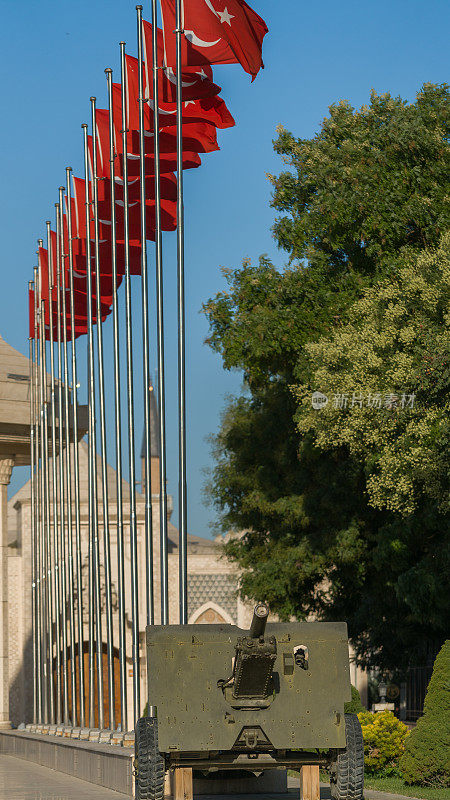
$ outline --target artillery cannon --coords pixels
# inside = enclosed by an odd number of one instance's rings
[[[141,800],[164,800],[164,770],[185,767],[208,773],[220,770],[247,770],[253,772],[276,768],[297,768],[312,764],[330,768],[332,797],[338,800],[363,800],[363,745],[360,725],[356,715],[344,714],[344,703],[351,699],[347,629],[345,623],[300,622],[296,623],[267,623],[269,611],[265,604],[257,604],[249,632],[232,625],[151,626],[147,628],[148,700],[154,716],[140,718],[136,727],[137,798]]]

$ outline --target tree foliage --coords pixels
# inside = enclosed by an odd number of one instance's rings
[[[383,273],[386,260],[405,246],[422,249],[436,244],[441,233],[448,229],[450,218],[448,199],[449,163],[448,138],[450,121],[448,85],[437,86],[426,83],[413,103],[409,104],[400,98],[372,91],[369,105],[355,111],[345,100],[331,106],[319,132],[313,139],[297,139],[280,126],[275,149],[291,169],[272,179],[274,187],[273,207],[284,214],[277,219],[274,230],[277,242],[296,259],[307,258],[309,265],[322,265],[332,276],[338,271],[354,271],[363,275]]]
[[[309,344],[332,337],[351,323],[356,303],[368,288],[396,274],[403,249],[411,254],[436,245],[449,222],[449,87],[426,85],[413,103],[373,93],[369,106],[356,111],[344,102],[332,107],[316,138],[301,141],[281,128],[274,146],[290,169],[273,179],[273,205],[281,214],[274,227],[275,240],[290,254],[290,264],[280,272],[265,256],[256,264],[245,261],[240,268],[225,271],[229,288],[208,301],[204,308],[210,324],[209,344],[222,357],[225,368],[243,371],[244,393],[228,402],[214,445],[216,461],[208,490],[218,510],[222,529],[242,532],[226,543],[226,554],[240,566],[242,594],[264,600],[285,620],[293,615],[304,618],[313,613],[327,619],[346,619],[360,663],[393,669],[405,667],[425,639],[442,635],[442,608],[436,601],[428,608],[438,580],[434,550],[426,550],[426,540],[442,528],[442,512],[433,498],[405,516],[384,504],[371,504],[367,489],[366,461],[350,450],[347,440],[321,450],[315,442],[316,430],[300,433],[294,419],[298,405],[293,386],[311,386],[315,375]],[[424,368],[421,376],[434,392],[445,391],[445,375],[440,390]],[[414,572],[415,562],[421,563],[420,574]]]
[[[351,308],[351,322],[335,330],[333,335],[305,345],[311,368],[311,379],[296,388],[299,406],[296,417],[300,432],[314,435],[315,445],[323,449],[345,447],[364,467],[368,495],[371,505],[409,516],[431,501],[435,502],[449,524],[450,499],[450,234],[446,234],[439,248],[416,254],[406,251],[390,277],[365,290],[364,297]],[[318,412],[311,405],[311,395],[317,389],[330,399],[326,406]]]
[[[450,640],[446,640],[436,658],[431,679],[427,691],[424,704],[424,716],[419,719],[417,725],[412,732],[406,743],[406,750],[400,761],[400,767],[407,783],[423,785],[440,786],[450,786]]]

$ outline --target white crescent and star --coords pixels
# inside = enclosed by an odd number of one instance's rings
[[[166,75],[166,76],[170,82],[176,85],[176,76],[172,68],[170,67],[164,67],[164,71]],[[195,84],[195,80],[194,82],[186,82],[182,81],[182,87],[185,88],[196,85]]]
[[[191,44],[197,47],[203,47],[201,48],[211,47],[219,43],[221,39],[211,42],[205,41],[196,36],[193,30],[184,30],[185,36]]]
[[[162,115],[171,115],[176,114],[176,111],[168,111],[161,108],[159,108],[159,114]],[[147,102],[150,108],[154,111],[155,107],[153,100],[149,99],[145,102]]]
[[[227,23],[231,26],[231,20],[235,17],[229,13],[226,6],[223,11],[216,10],[212,4],[211,0],[205,0],[205,2],[208,7],[220,21],[222,24]]]
[[[191,44],[197,47],[206,48],[217,45],[222,40],[220,39],[213,41],[204,41],[197,36],[193,30],[185,30],[184,32],[185,36]],[[211,0],[205,0],[206,5],[210,10],[219,20],[221,24],[227,23],[231,28],[231,21],[235,16],[230,14],[226,6],[223,11],[216,10],[212,4]]]

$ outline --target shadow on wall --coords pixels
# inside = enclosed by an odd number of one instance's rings
[[[26,641],[23,650],[21,664],[10,684],[9,701],[10,720],[13,727],[17,727],[21,723],[33,723],[33,646],[31,635]]]

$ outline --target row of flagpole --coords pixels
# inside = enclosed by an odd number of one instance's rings
[[[109,728],[128,728],[126,587],[130,585],[133,692],[133,720],[142,712],[140,690],[138,547],[136,503],[134,357],[127,157],[123,161],[126,390],[129,485],[130,581],[125,574],[125,514],[122,483],[123,472],[120,322],[119,318],[112,69],[106,69],[109,118],[111,217],[111,253],[116,472],[116,522],[118,609],[118,641],[114,641],[112,598],[111,532],[108,482],[104,353],[100,264],[96,124],[96,99],[91,97],[91,161],[88,140],[88,126],[83,124],[86,223],[87,377],[88,410],[87,439],[88,461],[88,582],[84,583],[80,483],[78,383],[72,217],[71,167],[66,168],[66,185],[60,187],[55,210],[56,247],[52,241],[51,223],[47,221],[48,299],[43,297],[42,239],[38,243],[38,264],[28,288],[34,289],[34,334],[30,339],[30,383],[33,574],[32,581],[35,722],[105,728],[104,693],[107,698]],[[151,466],[151,404],[149,299],[146,240],[146,188],[145,157],[142,6],[137,6],[139,85],[139,125],[142,333],[144,404],[145,568],[146,624],[155,623]],[[159,126],[158,109],[157,6],[152,0],[155,191],[155,262],[160,461],[159,465],[161,624],[168,624],[168,517],[166,483],[165,374]],[[186,520],[185,463],[184,307],[179,310],[180,400],[180,488],[180,580],[185,579]],[[182,145],[182,115],[179,109],[177,146],[179,227],[178,234],[178,266],[179,298],[184,304]],[[124,42],[120,43],[123,154],[128,153],[126,55]],[[119,653],[120,719],[116,719],[114,650]],[[103,531],[104,585],[101,579],[100,536]],[[185,622],[184,600],[186,592],[180,592],[180,622]],[[104,689],[103,649],[106,642],[106,693]],[[67,238],[64,234],[64,205],[66,200]],[[101,476],[97,455],[98,432]],[[99,486],[101,490],[101,516],[99,512]],[[181,104],[181,81],[177,98]],[[102,588],[106,605],[102,611]],[[87,638],[87,664],[84,657]]]
[[[200,166],[199,153],[218,150],[216,130],[235,124],[212,79],[211,63],[239,63],[254,78],[262,66],[262,42],[268,27],[243,0],[231,0],[222,12],[197,0],[160,0],[163,14],[164,61],[160,59],[157,0],[151,0],[151,45],[141,6],[137,5],[137,88],[135,82],[135,61],[126,54],[124,41],[120,43],[120,88],[113,84],[112,69],[106,68],[108,111],[97,109],[95,96],[90,98],[91,134],[87,123],[82,125],[84,172],[84,212],[80,201],[80,182],[68,167],[55,204],[55,233],[47,221],[47,251],[38,239],[38,265],[29,286],[33,321],[30,313],[30,360],[32,576],[34,683],[34,714],[35,722],[105,729],[107,715],[109,728],[126,730],[131,716],[134,724],[141,713],[140,596],[144,596],[146,625],[155,624],[155,571],[151,473],[152,449],[150,354],[150,303],[147,238],[155,238],[155,293],[159,461],[160,623],[169,624],[168,524],[165,393],[164,312],[162,230],[177,230],[179,575],[179,623],[188,622],[187,541],[186,340],[183,168]],[[140,571],[137,510],[134,379],[136,343],[131,281],[140,249],[140,277],[144,435],[144,569]],[[104,332],[103,321],[112,311],[116,526],[112,530],[108,470]],[[81,432],[78,398],[79,376],[77,335],[86,334],[87,419]],[[139,160],[139,248],[135,238],[129,176],[129,153]],[[79,435],[87,432],[87,525],[82,521]],[[127,638],[131,637],[132,717],[128,712]],[[147,136],[153,137],[153,186],[146,170]],[[129,500],[125,503],[123,486],[125,448],[128,454]],[[176,145],[172,128],[159,115],[176,113]],[[118,289],[124,277],[124,321],[119,312]],[[109,200],[99,196],[100,180],[109,179]],[[102,295],[102,278],[111,279],[106,307]],[[112,586],[117,585],[118,610],[114,626]],[[203,20],[206,26],[203,38],[190,29]],[[175,218],[173,163],[176,149],[176,214]],[[152,192],[154,196],[154,225],[149,225]],[[138,124],[134,110],[130,81],[138,107]],[[166,109],[160,111],[160,87],[166,101]],[[191,124],[184,140],[184,113]],[[106,139],[109,147],[109,165],[105,175]],[[139,133],[138,156],[134,147],[134,131]],[[120,235],[119,206],[123,211],[123,231]],[[207,36],[215,25],[214,41],[204,41]],[[193,80],[182,82],[185,67]],[[120,120],[117,108],[117,88],[120,94]],[[116,684],[121,710],[116,709]],[[146,112],[152,122],[146,132]],[[115,543],[116,564],[110,556]],[[176,104],[173,100],[173,81],[176,85]],[[205,80],[206,94],[198,90]],[[123,200],[116,197],[123,185]],[[87,548],[82,533],[87,527]],[[103,125],[108,114],[108,131]],[[143,572],[144,586],[138,584]]]

